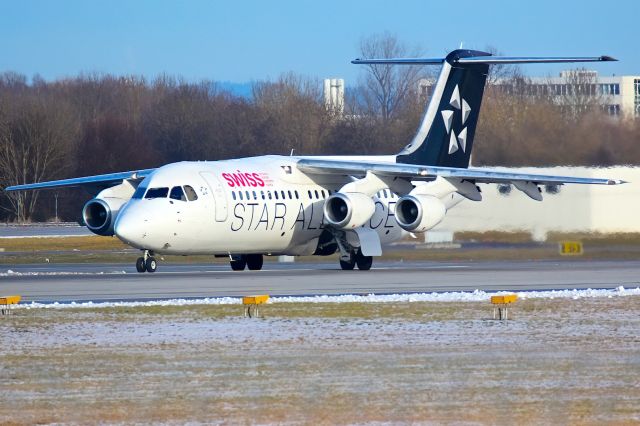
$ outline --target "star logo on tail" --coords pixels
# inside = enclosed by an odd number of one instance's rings
[[[441,113],[447,134],[450,135],[448,154],[452,154],[461,149],[464,153],[466,149],[467,129],[465,126],[457,136],[452,128],[454,113],[457,110],[462,112],[461,118],[463,127],[466,122],[471,112],[471,108],[465,99],[461,98],[458,85],[456,85],[453,92],[449,103],[455,110],[442,110]]]

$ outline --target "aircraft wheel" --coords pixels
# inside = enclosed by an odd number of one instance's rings
[[[137,272],[142,273],[146,272],[146,265],[143,257],[139,257],[136,261],[136,268]]]
[[[156,271],[157,267],[157,263],[154,257],[148,257],[145,263],[146,268],[147,272],[152,273]]]
[[[372,266],[373,261],[373,257],[371,256],[364,256],[358,252],[358,256],[356,258],[356,263],[359,270],[369,270]]]
[[[231,260],[230,263],[231,267],[233,271],[242,271],[246,268],[247,261],[246,257],[243,255],[240,256]]]
[[[353,270],[356,264],[356,260],[354,254],[352,253],[349,260],[345,261],[345,260],[340,259],[340,265],[343,271],[344,270]]]
[[[246,263],[249,270],[261,270],[263,265],[263,255],[261,254],[250,254],[246,256]]]

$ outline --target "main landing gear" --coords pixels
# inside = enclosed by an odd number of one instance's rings
[[[343,270],[353,270],[356,264],[359,270],[369,270],[372,266],[373,260],[373,256],[364,256],[361,252],[360,247],[355,251],[350,252],[349,257],[340,259],[340,265]]]
[[[263,254],[248,254],[246,255],[234,255],[230,257],[230,263],[232,270],[237,271],[241,271],[247,268],[250,270],[261,270],[263,265]]]
[[[157,269],[157,262],[153,256],[153,252],[146,250],[145,249],[143,257],[139,257],[136,261],[136,270],[140,273],[148,272],[151,273],[155,272]]]

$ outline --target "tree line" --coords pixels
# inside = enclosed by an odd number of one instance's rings
[[[344,113],[339,115],[325,107],[321,81],[289,73],[273,81],[253,82],[251,98],[237,96],[212,81],[191,82],[171,75],[149,80],[141,77],[88,74],[49,82],[35,76],[29,83],[25,76],[10,72],[0,73],[0,188],[16,184],[153,167],[182,160],[216,160],[266,154],[289,154],[292,150],[299,155],[388,154],[397,152],[413,137],[428,101],[418,92],[418,78],[434,78],[422,67],[376,66],[367,67],[357,84],[347,90]],[[474,145],[473,166],[528,166],[637,164],[640,158],[640,121],[611,119],[589,98],[585,101],[558,102],[557,96],[531,96],[529,84],[517,68],[497,68],[490,79],[485,93]],[[51,220],[55,214],[56,198],[58,218],[78,221],[82,205],[91,196],[78,189],[3,193],[0,197],[0,221]],[[393,36],[382,34],[363,40],[361,47],[363,57],[394,57],[420,54],[408,49]]]

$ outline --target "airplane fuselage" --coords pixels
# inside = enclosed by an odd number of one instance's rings
[[[328,232],[324,222],[323,208],[326,198],[351,181],[336,175],[309,176],[297,170],[294,157],[265,156],[245,159],[209,162],[183,162],[170,164],[158,169],[141,183],[132,198],[121,210],[116,221],[117,235],[126,243],[139,248],[167,254],[212,254],[217,255],[259,253],[267,254],[310,255],[318,252],[323,232]],[[408,234],[397,225],[394,214],[397,195],[385,188],[374,196],[375,212],[364,226],[376,231],[382,244],[393,242]]]

